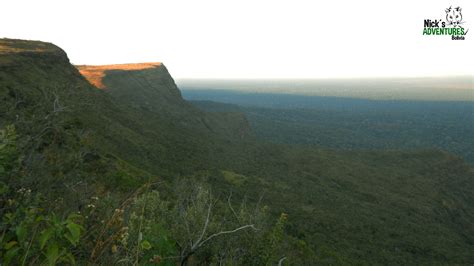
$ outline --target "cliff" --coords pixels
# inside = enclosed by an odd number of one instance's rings
[[[49,119],[54,118],[60,121],[49,121],[43,127],[54,128],[61,132],[61,126],[75,127],[79,131],[89,131],[89,141],[94,144],[99,153],[112,154],[144,168],[169,172],[170,168],[184,170],[180,164],[194,154],[205,162],[207,154],[222,141],[234,142],[252,138],[252,133],[245,117],[240,113],[208,113],[198,109],[184,100],[173,79],[164,65],[160,63],[145,63],[99,66],[72,66],[64,50],[50,43],[8,39],[0,39],[0,98],[3,102],[0,106],[0,128],[15,121],[22,121],[18,127],[21,134],[34,135],[33,129],[42,125],[41,115]],[[149,157],[143,161],[143,154]]]
[[[178,124],[194,130],[198,129],[200,130],[207,131],[217,137],[222,136],[240,139],[252,137],[252,132],[245,116],[241,113],[209,113],[201,111],[183,99],[179,90],[174,80],[165,65],[161,63],[135,63],[131,64],[102,65],[96,66],[80,65],[76,66],[82,75],[92,84],[113,97],[115,101],[125,105],[144,116],[146,121],[162,122],[162,120],[166,120],[173,119],[172,124]]]

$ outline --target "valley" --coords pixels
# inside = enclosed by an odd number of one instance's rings
[[[467,101],[410,101],[396,100],[388,101],[333,97],[305,96],[290,94],[260,93],[246,93],[238,91],[218,90],[189,90],[184,87],[183,96],[201,109],[212,112],[244,112],[257,137],[264,141],[302,145],[313,145],[327,148],[351,150],[356,149],[374,150],[419,149],[442,149],[461,156],[470,163],[474,163],[474,143],[471,137],[474,133],[474,103]]]
[[[309,108],[291,108],[272,96],[273,102],[266,106],[251,104],[269,101],[245,96],[225,95],[209,92],[205,96],[178,86],[164,64],[132,64],[108,66],[73,66],[64,50],[51,43],[0,38],[0,169],[1,257],[4,265],[17,265],[20,261],[30,264],[206,265],[211,264],[249,265],[380,264],[468,264],[473,262],[474,230],[474,169],[472,165],[472,141],[465,141],[472,130],[472,104],[461,102],[452,108],[435,106],[426,113],[419,113],[419,104],[401,104],[403,112],[389,112],[390,106],[381,108],[377,103],[335,99],[305,98],[301,101],[314,100]],[[440,127],[441,136],[428,131],[432,126]],[[355,111],[350,113],[338,111],[342,105]],[[398,133],[413,128],[404,136]],[[441,121],[453,121],[447,126]]]

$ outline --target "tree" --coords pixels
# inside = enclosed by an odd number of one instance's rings
[[[256,243],[267,240],[266,235],[271,231],[266,225],[267,220],[263,210],[257,205],[251,212],[243,202],[237,210],[232,206],[230,195],[225,201],[213,196],[210,189],[203,184],[196,181],[186,181],[180,180],[173,185],[173,193],[165,198],[162,198],[157,190],[146,192],[134,200],[126,219],[127,235],[125,241],[117,242],[117,250],[122,253],[117,260],[137,263],[155,261],[168,262],[172,264],[188,265],[190,261],[206,263],[214,262],[225,263],[231,262],[241,264],[249,257],[260,257],[259,250]]]

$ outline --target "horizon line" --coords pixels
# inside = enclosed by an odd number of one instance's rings
[[[177,77],[173,79],[177,80],[322,80],[357,79],[413,79],[436,78],[467,78],[474,79],[474,75],[464,74],[459,74],[455,75],[435,75],[403,76],[357,76],[351,77],[347,76],[335,77]]]

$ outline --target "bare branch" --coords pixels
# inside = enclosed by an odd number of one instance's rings
[[[283,257],[279,260],[278,265],[279,266],[283,265],[283,261],[284,261],[288,258],[285,256]]]
[[[242,230],[245,230],[250,228],[256,231],[259,230],[252,224],[247,224],[236,228],[232,230],[228,230],[212,233],[210,228],[211,218],[214,218],[212,214],[213,208],[217,202],[217,199],[213,200],[212,195],[209,191],[203,195],[202,191],[195,191],[192,196],[186,199],[188,205],[183,217],[185,226],[184,230],[189,230],[190,226],[188,223],[188,218],[193,218],[186,215],[187,211],[194,210],[199,210],[199,214],[204,223],[198,227],[196,233],[200,236],[195,240],[193,240],[188,231],[188,239],[184,241],[190,241],[189,245],[183,246],[180,247],[180,265],[186,265],[189,258],[195,253],[204,245],[217,237],[224,235],[236,233]],[[228,205],[236,219],[239,220],[239,216],[232,206],[231,201],[232,193],[227,199]],[[202,198],[207,196],[207,199]],[[205,209],[205,208],[207,208],[207,214]]]
[[[206,232],[210,219],[210,215],[212,207],[212,203],[209,203],[207,215],[203,230],[200,236],[196,242],[195,242],[191,248],[191,250],[195,250],[197,247],[201,246],[200,243],[202,240]]]
[[[265,190],[261,195],[255,207],[254,214],[255,217],[257,212],[260,208],[260,205],[264,197],[265,193]]]
[[[228,199],[228,205],[233,214],[238,221],[240,222],[240,220],[238,216],[233,208],[231,203],[232,191],[231,191],[229,196]]]
[[[200,247],[210,240],[216,237],[221,235],[234,233],[244,229],[250,228],[256,231],[259,229],[255,228],[253,224],[248,224],[250,225],[245,225],[240,227],[233,230],[226,231],[222,231],[214,234],[210,236],[206,239],[203,241],[199,243],[198,247]]]

